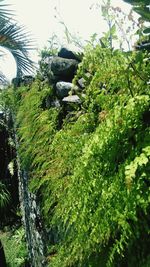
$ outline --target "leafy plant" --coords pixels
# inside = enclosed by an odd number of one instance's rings
[[[142,208],[146,214],[149,204],[149,192],[144,184],[148,179],[148,172],[149,168],[144,168],[145,176],[144,182],[139,178],[138,184],[134,183],[129,194],[128,187],[125,186],[125,176],[124,169],[128,160],[132,161],[137,153],[141,146],[145,145],[149,132],[145,133],[142,144],[135,150],[134,143],[130,143],[132,128],[136,129],[136,135],[141,134],[141,123],[140,119],[143,112],[148,107],[149,103],[148,97],[142,96],[130,100],[123,109],[116,104],[113,110],[107,117],[104,122],[99,125],[94,134],[86,144],[84,148],[82,156],[75,166],[73,175],[69,177],[70,182],[62,195],[58,204],[55,209],[55,214],[53,220],[54,225],[58,225],[61,233],[62,241],[62,245],[59,250],[58,257],[52,266],[59,266],[60,262],[65,266],[81,266],[88,265],[93,253],[99,253],[100,260],[105,250],[108,252],[104,266],[113,266],[115,259],[115,254],[123,255],[125,248],[130,245],[130,241],[135,234],[132,227],[137,221],[137,214],[136,207]],[[138,174],[136,174],[136,182],[138,178]],[[129,224],[130,219],[132,223]]]
[[[149,247],[150,243],[149,230],[150,188],[149,173],[150,169],[149,161],[150,131],[149,118],[150,110],[149,75],[150,71],[149,54],[137,51],[125,52],[107,47],[103,49],[101,45],[89,44],[85,50],[83,60],[80,64],[74,81],[76,85],[81,77],[85,79],[85,87],[80,95],[82,102],[80,108],[64,114],[63,106],[57,108],[52,105],[55,98],[53,89],[47,83],[37,79],[30,88],[22,87],[16,91],[9,89],[2,94],[5,110],[13,108],[16,115],[16,127],[20,145],[19,150],[21,165],[28,173],[30,190],[37,194],[45,226],[49,231],[48,258],[51,267],[82,267],[86,266],[93,267],[140,266],[144,267],[149,261]],[[47,97],[50,104],[46,105]]]
[[[2,241],[5,251],[7,264],[11,267],[19,267],[23,266],[24,263],[27,258],[27,250],[25,240],[25,235],[24,230],[21,226],[21,228],[17,229],[13,232],[0,232],[0,237]]]

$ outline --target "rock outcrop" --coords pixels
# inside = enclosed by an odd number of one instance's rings
[[[77,104],[81,103],[81,100],[77,92],[81,92],[85,87],[84,82],[85,84],[85,79],[80,79],[78,83],[79,86],[75,86],[72,82],[77,70],[79,62],[80,62],[77,55],[73,52],[65,48],[61,48],[61,50],[59,51],[57,56],[49,56],[43,59],[43,62],[46,70],[46,74],[48,78],[50,84],[53,88],[54,90],[55,100],[50,103],[51,106],[59,107],[57,106],[61,105],[65,105],[65,107],[71,103],[75,103]]]
[[[53,57],[53,58],[50,65],[51,70],[55,76],[62,80],[67,81],[71,81],[73,79],[74,75],[76,72],[78,64],[78,61],[77,61],[73,59],[69,59],[58,57]]]
[[[31,265],[31,267],[44,267],[46,266],[45,257],[45,250],[44,233],[44,229],[42,224],[40,212],[39,208],[37,204],[36,195],[32,193],[29,191],[28,182],[28,176],[26,172],[24,171],[20,171],[22,172],[18,175],[19,177],[19,184],[20,200],[23,217],[23,221],[25,229],[27,245],[28,249],[29,261]]]
[[[69,93],[73,87],[74,87],[72,83],[61,81],[60,81],[56,83],[56,93],[59,98],[62,98],[68,96]]]
[[[80,61],[79,60],[79,59],[77,55],[72,51],[68,50],[68,49],[64,47],[62,48],[61,49],[58,53],[58,56],[62,58],[73,59]]]

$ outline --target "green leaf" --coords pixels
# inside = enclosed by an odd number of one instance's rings
[[[143,30],[144,35],[145,34],[149,34],[150,32],[150,28],[145,28],[147,29]]]
[[[111,28],[111,33],[113,36],[116,32],[116,25],[114,24]]]

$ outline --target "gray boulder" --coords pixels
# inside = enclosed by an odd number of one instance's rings
[[[73,51],[72,51],[68,49],[63,47],[64,48],[60,48],[62,49],[58,52],[58,56],[63,58],[72,59],[78,60],[78,58]]]
[[[59,57],[54,57],[51,62],[51,67],[50,65],[51,70],[55,76],[59,77],[60,80],[69,81],[71,81],[73,78],[76,72],[78,65],[78,61],[74,59],[67,59]]]
[[[92,76],[90,73],[85,73],[84,77],[83,77],[78,80],[78,84],[80,88],[84,89],[86,86],[86,85],[89,81]]]
[[[73,87],[73,84],[69,82],[60,81],[56,83],[56,92],[58,96],[58,97],[63,98],[67,96],[68,96],[69,93]]]
[[[85,88],[85,84],[86,82],[84,78],[80,78],[78,81],[78,86],[79,84],[80,88]]]
[[[52,101],[51,106],[52,107],[59,108],[61,105],[58,99],[54,99],[56,100]]]
[[[71,95],[73,96],[64,97],[62,100],[63,102],[70,103],[81,103],[81,102],[80,98],[76,95]]]
[[[31,83],[36,79],[32,76],[30,75],[26,75],[22,77],[17,78],[19,77],[17,77],[12,79],[12,83],[14,86],[15,87],[20,87],[21,85],[25,86],[33,84]]]

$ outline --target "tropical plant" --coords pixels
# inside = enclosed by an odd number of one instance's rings
[[[11,13],[8,9],[8,5],[1,3],[5,0],[0,0],[0,46],[5,49],[9,51],[13,56],[16,62],[17,70],[17,75],[15,76],[19,77],[23,75],[24,73],[32,71],[33,67],[33,63],[29,58],[29,57],[28,53],[30,49],[33,49],[32,44],[30,40],[30,36],[29,34],[25,32],[25,28],[21,26],[18,25],[11,17]],[[1,80],[4,80],[4,76],[0,74]],[[3,55],[2,52],[1,55]]]
[[[150,261],[149,244],[150,246],[149,224],[150,218],[149,214],[150,206],[150,181],[149,177],[150,165],[150,122],[149,118],[150,110],[149,75],[150,71],[149,56],[148,52],[135,51],[125,52],[119,50],[111,49],[111,45],[104,48],[98,44],[93,46],[89,44],[85,50],[84,56],[73,82],[77,85],[80,78],[85,78],[85,87],[79,95],[82,99],[81,107],[64,115],[62,106],[56,107],[51,105],[56,96],[54,90],[45,82],[37,80],[32,84],[30,88],[22,87],[15,91],[9,88],[5,93],[4,101],[7,109],[16,109],[17,134],[20,143],[19,150],[22,168],[28,170],[30,190],[37,194],[46,228],[51,234],[48,246],[48,254],[49,266],[56,267],[98,267],[149,266]],[[46,102],[47,98],[51,104],[47,107]],[[110,32],[113,38],[113,32]]]
[[[131,50],[131,49],[134,44],[134,37],[137,27],[137,20],[134,18],[132,10],[130,10],[129,14],[128,14],[121,9],[121,8],[117,6],[113,6],[113,5],[110,0],[104,0],[102,1],[92,6],[92,9],[95,5],[96,8],[101,10],[101,15],[102,13],[103,18],[106,23],[108,31],[99,39],[101,46],[104,48],[108,47],[112,49],[118,47],[122,50],[126,49]],[[95,33],[92,37],[97,37]],[[93,39],[91,43],[92,45],[93,43]]]
[[[133,10],[139,14],[142,18],[143,20],[150,21],[150,14],[149,7],[150,1],[148,0],[134,0],[136,1],[130,0],[123,0],[126,2],[133,5]]]
[[[133,5],[133,10],[139,14],[140,15],[139,24],[141,23],[142,27],[142,34],[144,34],[144,42],[143,40],[141,47],[140,44],[138,48],[142,49],[146,49],[150,50],[150,25],[146,26],[143,25],[143,21],[150,22],[150,1],[148,0],[134,0],[136,1],[128,0],[123,0],[126,2]],[[138,32],[140,32],[139,29]]]

